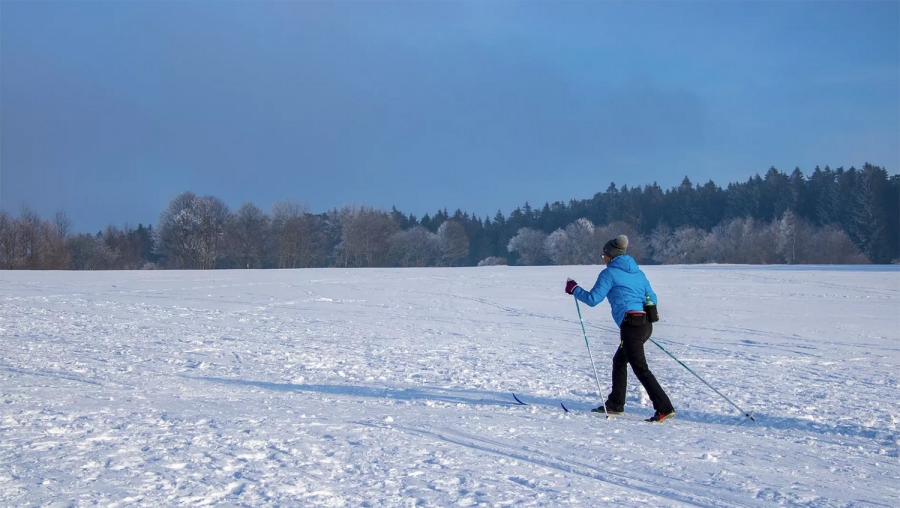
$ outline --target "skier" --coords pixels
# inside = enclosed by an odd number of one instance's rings
[[[629,239],[623,234],[605,244],[603,248],[603,258],[606,268],[600,272],[596,282],[590,291],[583,290],[574,280],[569,279],[565,287],[565,292],[592,307],[609,298],[613,318],[620,329],[620,344],[613,358],[612,379],[612,389],[605,403],[606,414],[619,415],[624,413],[627,382],[627,365],[631,364],[632,369],[651,399],[655,413],[647,422],[661,422],[675,416],[674,407],[647,365],[644,349],[644,344],[652,335],[652,324],[644,306],[655,314],[657,297],[644,274],[630,255],[625,254]],[[605,407],[601,406],[591,411],[603,413]]]

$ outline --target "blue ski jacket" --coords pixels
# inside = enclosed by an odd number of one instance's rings
[[[629,255],[619,255],[613,259],[599,275],[596,282],[591,290],[587,291],[580,287],[576,287],[573,291],[573,295],[579,300],[592,307],[600,303],[608,297],[611,307],[611,312],[614,320],[620,328],[627,311],[642,311],[648,297],[653,304],[657,305],[657,297],[644,273],[640,269],[634,259]]]

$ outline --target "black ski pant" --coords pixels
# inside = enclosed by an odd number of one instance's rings
[[[627,365],[630,364],[634,373],[641,383],[648,394],[656,411],[667,414],[674,410],[673,405],[649,368],[646,361],[644,349],[644,344],[650,337],[652,333],[652,324],[645,320],[643,324],[637,325],[630,324],[626,318],[620,329],[620,345],[613,358],[612,377],[612,389],[606,402],[607,409],[622,411],[625,406],[627,382]]]

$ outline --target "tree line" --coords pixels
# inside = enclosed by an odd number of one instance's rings
[[[772,264],[777,263],[896,263],[900,257],[900,175],[889,175],[885,169],[866,163],[861,169],[816,169],[808,176],[798,168],[788,175],[772,167],[764,174],[721,188],[712,181],[696,186],[686,176],[679,186],[664,190],[657,185],[610,187],[588,199],[548,203],[538,210],[527,203],[509,213],[482,219],[457,209],[452,215],[444,209],[422,217],[365,206],[346,206],[315,214],[299,201],[281,201],[266,211],[249,202],[233,210],[219,198],[184,192],[170,201],[154,226],[109,226],[95,234],[71,233],[71,223],[63,210],[46,219],[25,208],[18,217],[0,209],[0,269],[185,269],[341,267],[395,267],[573,264],[599,264],[602,244],[621,233],[630,236],[629,252],[640,262],[665,264],[718,263]]]

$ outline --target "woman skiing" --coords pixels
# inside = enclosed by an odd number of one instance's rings
[[[620,329],[620,344],[613,358],[612,379],[612,389],[605,403],[605,413],[612,415],[623,414],[626,396],[627,378],[627,364],[631,365],[633,371],[644,387],[652,402],[655,414],[645,421],[660,422],[675,416],[675,410],[668,397],[648,367],[645,356],[644,344],[652,334],[651,318],[644,309],[645,303],[654,315],[657,297],[644,274],[630,255],[625,254],[629,239],[624,234],[606,243],[603,249],[603,259],[606,267],[599,275],[591,291],[586,291],[571,279],[566,283],[565,292],[592,307],[609,298],[613,318]],[[592,411],[604,413],[604,405]]]

